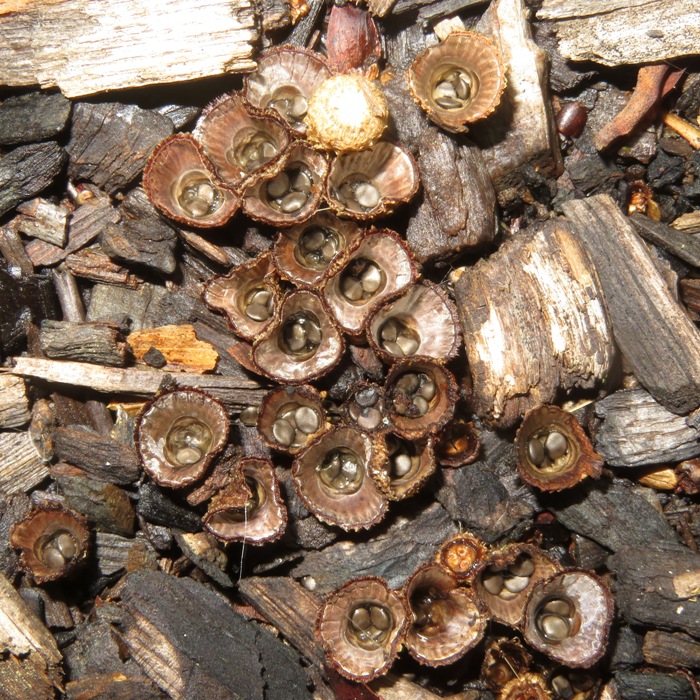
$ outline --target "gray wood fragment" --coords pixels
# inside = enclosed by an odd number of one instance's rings
[[[29,408],[29,401],[26,392],[25,384],[22,379],[8,375],[0,375],[0,429],[17,428],[26,424],[29,420],[31,416]]]
[[[65,204],[56,205],[45,199],[38,198],[19,205],[18,210],[22,215],[16,219],[17,229],[26,236],[39,239],[60,247],[65,245],[67,237],[67,224],[70,211]]]
[[[0,157],[0,216],[9,211],[21,202],[38,194],[51,185],[61,171],[66,160],[66,152],[54,141],[24,145],[20,146]]]
[[[48,476],[49,472],[47,466],[37,452],[27,432],[0,432],[0,491],[10,494],[28,491],[36,486]]]
[[[630,218],[637,232],[645,239],[669,252],[696,267],[700,267],[700,240],[685,232],[679,230],[660,221],[655,221],[640,213],[635,213]]]
[[[618,391],[595,404],[595,415],[602,421],[595,430],[594,447],[610,465],[633,467],[671,462],[677,462],[697,456],[700,452],[700,430],[688,425],[686,419],[667,410],[642,388]]]
[[[71,104],[69,100],[60,93],[48,94],[37,92],[27,94],[8,97],[0,103],[0,145],[14,145],[24,143],[32,143],[56,136],[64,129],[70,116]]]

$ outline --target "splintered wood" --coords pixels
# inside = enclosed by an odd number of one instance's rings
[[[523,235],[508,242],[494,255],[465,270],[456,284],[455,293],[463,329],[468,360],[474,385],[474,411],[502,428],[514,425],[526,410],[540,403],[551,403],[560,389],[590,388],[607,376],[614,359],[614,345],[597,278],[588,257],[565,223],[556,221],[532,236]]]
[[[95,2],[88,0],[42,0],[35,2],[24,0],[0,0],[0,84],[12,86],[40,85],[43,89],[58,86],[67,97],[76,97],[108,90],[190,80],[209,76],[253,70],[255,66],[252,56],[258,37],[255,19],[254,3],[249,0],[114,0]],[[206,51],[196,48],[206,44]]]

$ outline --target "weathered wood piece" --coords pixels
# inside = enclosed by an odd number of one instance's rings
[[[48,94],[34,92],[26,94],[8,97],[0,103],[0,145],[6,146],[24,143],[33,143],[56,136],[64,129],[70,116],[71,102],[60,93]],[[0,6],[0,17],[3,10]]]
[[[373,536],[367,543],[343,540],[321,550],[309,552],[301,562],[293,567],[290,573],[295,577],[310,576],[316,581],[316,591],[326,594],[351,578],[373,575],[383,577],[393,589],[400,587],[421,564],[433,557],[439,545],[446,539],[456,533],[456,527],[450,516],[441,505],[434,503],[409,520],[398,518],[384,533]]]
[[[178,386],[200,388],[222,401],[230,408],[240,409],[252,405],[259,405],[266,390],[253,379],[244,379],[241,375],[231,376],[207,375],[188,373],[168,373],[150,369],[116,368],[73,362],[24,357],[15,357],[11,374],[42,379],[48,382],[82,387],[105,393],[141,396],[154,396],[166,383],[173,382]]]
[[[458,469],[444,469],[442,475],[442,483],[436,493],[436,497],[455,521],[459,521],[464,529],[487,542],[495,542],[522,522],[532,520],[536,512],[541,509],[530,488],[515,477],[517,458],[513,441],[504,439],[495,432],[483,430],[479,435],[481,446],[481,456],[476,462]]]
[[[71,360],[118,367],[124,366],[127,362],[128,347],[120,329],[113,324],[107,323],[86,323],[46,320],[42,322],[39,339],[41,349],[46,356],[52,359]]]
[[[613,466],[625,466],[632,467],[670,462],[677,462],[700,455],[700,431],[687,423],[686,419],[671,412],[655,401],[649,393],[640,387],[632,390],[620,390],[595,403],[595,414],[602,422],[596,427],[594,444],[596,451],[604,457],[607,463]]]
[[[667,632],[660,630],[650,630],[644,637],[643,649],[644,659],[647,663],[658,666],[677,668],[700,668],[700,641],[682,632]]]
[[[100,573],[104,576],[109,576],[123,570],[129,573],[142,569],[157,570],[158,566],[158,557],[151,544],[143,537],[129,538],[110,533],[97,532],[95,536],[95,555]]]
[[[147,678],[130,678],[119,672],[108,674],[93,676],[80,680],[72,681],[66,684],[65,692],[67,700],[104,700],[108,698],[116,700],[167,700],[167,696],[161,691]]]
[[[507,88],[495,113],[484,125],[476,125],[472,131],[475,139],[484,149],[483,154],[488,169],[498,189],[502,179],[505,185],[513,171],[528,163],[538,168],[555,172],[561,169],[561,156],[548,93],[548,65],[546,52],[534,43],[523,0],[498,0],[490,5],[477,26],[477,30],[492,37],[500,51],[506,67]]]
[[[37,485],[47,477],[50,472],[34,446],[28,432],[0,432],[0,489],[8,494],[28,491]]]
[[[128,336],[128,343],[137,361],[143,362],[146,355],[151,349],[157,349],[163,356],[166,362],[163,366],[169,369],[175,369],[188,370],[194,372],[205,372],[215,369],[219,355],[211,344],[198,339],[193,326],[186,324],[165,326],[157,328],[134,331]]]
[[[246,621],[232,610],[227,602],[205,586],[189,579],[177,579],[160,572],[140,571],[129,576],[122,591],[121,620],[115,631],[146,674],[174,700],[204,700],[215,696],[223,700],[264,698],[263,687],[267,697],[306,697],[308,679],[298,662],[298,656],[269,631]],[[231,663],[231,650],[235,650],[236,663]]]
[[[660,221],[655,221],[640,213],[635,213],[630,218],[636,230],[642,237],[696,267],[700,267],[700,240]]]
[[[27,700],[27,698],[48,698],[54,696],[54,687],[61,687],[61,655],[52,636],[30,609],[10,583],[4,576],[0,575],[0,653],[3,657],[0,661],[0,686],[3,698],[10,700]]]
[[[697,47],[700,40],[700,9],[693,0],[589,0],[584,4],[571,0],[545,0],[537,13],[537,19],[551,20],[560,41],[560,51],[566,58],[576,61],[592,61],[609,66],[654,63],[697,53]]]
[[[0,428],[16,428],[25,425],[29,420],[31,416],[25,385],[22,379],[8,375],[0,375]]]
[[[21,238],[14,225],[18,217],[12,220],[11,225],[0,228],[0,254],[5,260],[5,266],[11,270],[14,269],[21,272],[23,277],[30,277],[34,271],[34,267],[25,250]]]
[[[96,245],[78,251],[65,257],[65,266],[70,272],[77,277],[88,280],[99,285],[109,285],[122,286],[132,289],[138,288],[141,282],[140,278],[132,273],[132,271],[116,263],[108,256],[102,252],[101,247]]]
[[[62,203],[57,205],[45,199],[37,198],[19,205],[18,210],[22,215],[15,220],[16,229],[28,237],[37,238],[60,247],[65,245],[67,238],[67,224],[70,211],[66,205]]]
[[[122,219],[120,223],[107,225],[99,237],[103,251],[113,259],[121,262],[132,263],[150,268],[167,275],[173,274],[176,267],[175,251],[177,243],[177,232],[164,221],[148,200],[143,188],[136,188],[128,193],[119,210]]]
[[[117,484],[128,484],[137,480],[140,474],[140,462],[134,449],[102,435],[84,429],[73,427],[54,429],[53,435],[54,451],[58,458],[82,469],[92,476],[104,481]]]
[[[137,505],[137,513],[148,521],[157,525],[161,525],[187,532],[194,532],[200,530],[202,526],[200,516],[190,508],[186,508],[173,501],[167,494],[152,483],[146,482],[139,489],[139,499]]]
[[[614,689],[615,697],[621,700],[640,700],[644,698],[662,698],[666,700],[694,700],[697,696],[697,687],[688,676],[680,674],[661,673],[653,671],[625,671],[616,671],[610,686]]]
[[[440,4],[433,0],[396,0],[391,9],[391,15],[399,15],[409,11],[420,10],[426,7],[428,8],[433,5]],[[467,9],[484,4],[485,0],[460,0],[461,9]]]
[[[61,171],[66,160],[66,152],[54,140],[43,143],[31,144],[19,146],[0,157],[0,216],[11,210],[21,202],[38,194],[51,185]]]
[[[107,224],[119,221],[119,215],[111,203],[110,198],[96,188],[92,188],[87,193],[85,201],[69,216],[68,225],[68,240],[65,246],[61,247],[39,240],[30,241],[26,246],[27,253],[35,266],[47,266],[54,265],[87,245],[96,238]]]
[[[232,589],[236,584],[226,571],[228,564],[228,556],[219,543],[213,536],[206,532],[190,533],[181,533],[175,532],[175,540],[185,556],[215,582],[224,589]]]
[[[170,119],[156,112],[142,109],[135,105],[115,103],[77,103],[74,108],[70,140],[66,146],[69,157],[68,175],[73,179],[89,181],[111,194],[123,189],[142,171],[151,152],[158,142],[172,133],[173,125]]]
[[[64,498],[67,505],[74,510],[84,514],[93,525],[99,530],[127,537],[134,536],[135,512],[128,496],[125,491],[111,483],[86,476],[72,475],[65,475],[54,475],[55,483],[58,491]]]
[[[509,240],[493,256],[463,270],[455,286],[455,296],[464,333],[466,351],[473,382],[474,412],[503,428],[514,425],[526,410],[540,403],[551,403],[559,391],[593,387],[607,376],[613,363],[615,352],[610,326],[603,304],[600,286],[588,256],[565,222],[554,220],[535,233],[526,232]]]
[[[76,97],[109,90],[182,81],[255,69],[252,53],[258,37],[253,3],[243,0],[207,0],[203,3],[192,0],[106,0],[96,5],[88,0],[64,0],[58,3],[47,0],[29,3],[7,0],[0,8],[0,83],[11,86],[34,85],[45,87],[58,86],[66,97]],[[206,46],[206,50],[192,50],[198,46]]]
[[[599,195],[583,200],[571,200],[561,206],[594,264],[611,321],[615,339],[635,375],[656,400],[675,413],[687,413],[700,405],[700,333],[670,294],[644,243],[608,195]]]
[[[624,552],[627,548],[648,546],[661,547],[669,551],[687,551],[679,541],[675,531],[664,517],[645,496],[642,488],[624,479],[616,479],[611,482],[599,481],[582,484],[574,490],[541,498],[543,503],[564,527],[591,539],[614,552]]]
[[[670,551],[660,545],[651,534],[645,545],[638,543],[619,550],[608,561],[609,568],[616,576],[617,606],[624,619],[631,624],[646,626],[672,631],[683,631],[696,637],[700,635],[700,601],[697,594],[700,589],[700,555],[685,549]]]
[[[452,257],[465,250],[480,247],[492,241],[496,233],[495,192],[480,150],[471,143],[464,141],[458,143],[434,127],[427,127],[419,138],[417,162],[425,196],[416,213],[409,221],[406,237],[410,247],[419,262]]]

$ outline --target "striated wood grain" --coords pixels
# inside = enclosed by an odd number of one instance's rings
[[[58,86],[68,98],[123,88],[182,81],[255,69],[252,53],[258,37],[253,3],[246,0],[205,0],[103,0],[97,3],[86,0],[40,0],[29,3],[22,0],[3,0],[0,4],[0,83],[11,86],[40,85],[45,88]]]
[[[26,392],[24,381],[19,378],[6,375],[0,375],[0,428],[14,428],[19,427],[27,423],[31,416],[28,399]]]
[[[188,370],[194,372],[204,372],[213,370],[216,366],[218,358],[218,354],[211,344],[198,339],[192,324],[164,326],[157,328],[134,331],[128,336],[128,343],[137,361],[143,362],[146,354],[153,348],[161,352],[167,362],[166,369],[173,369]]]
[[[657,401],[674,413],[686,413],[700,405],[700,333],[670,293],[644,243],[609,195],[599,195],[583,200],[570,200],[561,207],[594,264],[611,321],[615,340],[637,378]]]
[[[28,433],[24,432],[1,432],[0,437],[0,490],[9,494],[28,491],[37,485],[47,477],[49,472],[47,467],[37,451]]]
[[[700,7],[695,0],[588,0],[584,3],[573,0],[545,0],[537,14],[538,19],[553,21],[553,27],[560,40],[559,49],[563,56],[574,61],[592,61],[609,66],[656,62],[684,56],[697,54],[697,47],[700,40]]]
[[[473,381],[473,399],[475,412],[500,427],[513,426],[526,410],[540,403],[551,403],[560,390],[570,390],[575,387],[590,388],[605,379],[612,366],[615,354],[609,322],[604,308],[599,284],[589,258],[565,222],[550,222],[535,234],[525,233],[508,241],[492,256],[463,271],[455,286],[455,295],[461,319],[468,361]]]

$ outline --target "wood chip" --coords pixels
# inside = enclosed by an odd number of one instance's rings
[[[110,90],[162,83],[175,83],[209,76],[253,70],[255,66],[252,56],[258,37],[253,4],[247,0],[143,0],[104,0],[97,4],[87,0],[39,0],[30,3],[23,0],[5,0],[0,5],[0,84],[12,86],[39,85],[45,88],[58,86],[66,97],[75,97]],[[192,50],[198,46],[206,46],[206,50]]]
[[[37,485],[49,475],[49,471],[46,465],[39,455],[27,432],[2,432],[0,436],[0,491],[10,494],[28,491]]]
[[[142,362],[145,355],[151,348],[155,348],[161,352],[167,361],[166,369],[176,369],[201,373],[214,370],[218,359],[218,353],[209,343],[198,340],[193,325],[170,325],[151,329],[146,329],[132,332],[128,338],[128,342],[137,361]]]

